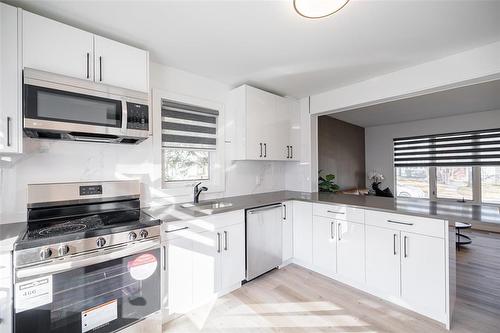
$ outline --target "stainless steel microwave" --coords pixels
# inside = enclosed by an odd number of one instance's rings
[[[149,105],[149,97],[147,93],[129,90],[85,80],[60,75],[32,69],[24,69],[23,76],[23,118],[24,132],[28,137],[37,138],[112,143],[138,144],[148,138],[151,134],[151,111]]]

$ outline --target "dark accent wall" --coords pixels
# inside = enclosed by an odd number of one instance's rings
[[[342,190],[365,187],[365,129],[361,127],[327,116],[320,116],[318,119],[318,164],[319,170],[323,170],[321,175],[333,173],[336,177],[336,182]]]

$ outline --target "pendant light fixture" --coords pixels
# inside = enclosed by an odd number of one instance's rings
[[[297,13],[302,16],[308,18],[312,19],[323,18],[331,15],[337,12],[343,8],[350,0],[294,0],[294,7]]]

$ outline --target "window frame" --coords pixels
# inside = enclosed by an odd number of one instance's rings
[[[173,197],[192,196],[192,191],[194,186],[201,181],[208,189],[207,193],[221,193],[225,191],[225,180],[224,167],[225,163],[224,146],[224,116],[225,114],[224,105],[218,102],[159,89],[153,89],[152,93],[153,115],[153,135],[152,139],[153,144],[154,164],[156,179],[155,181],[163,193]],[[210,160],[209,164],[209,180],[191,180],[165,181],[163,174],[163,152],[161,132],[161,108],[163,99],[166,99],[178,102],[220,111],[217,122],[217,137],[216,150],[210,151],[209,156]]]
[[[481,169],[482,166],[476,165],[472,167],[472,190],[473,200],[466,200],[463,202],[459,199],[445,198],[441,198],[437,197],[437,166],[429,166],[429,199],[425,198],[412,198],[410,199],[424,200],[428,200],[433,202],[458,203],[466,204],[471,205],[483,205],[500,206],[500,203],[491,203],[482,201],[482,192]],[[395,194],[396,198],[405,198],[397,195],[398,191],[397,189],[398,185],[396,176],[398,167],[394,167],[394,182]]]

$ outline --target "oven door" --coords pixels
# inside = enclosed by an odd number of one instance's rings
[[[16,276],[21,277],[16,280],[14,300],[15,306],[14,323],[15,333],[40,333],[91,332],[96,333],[113,332],[132,325],[160,310],[160,285],[161,255],[158,241],[143,241],[137,246],[129,245],[88,255],[81,256],[75,260],[58,262],[40,267],[30,267],[16,270]],[[135,251],[137,247],[141,248],[140,252]]]

